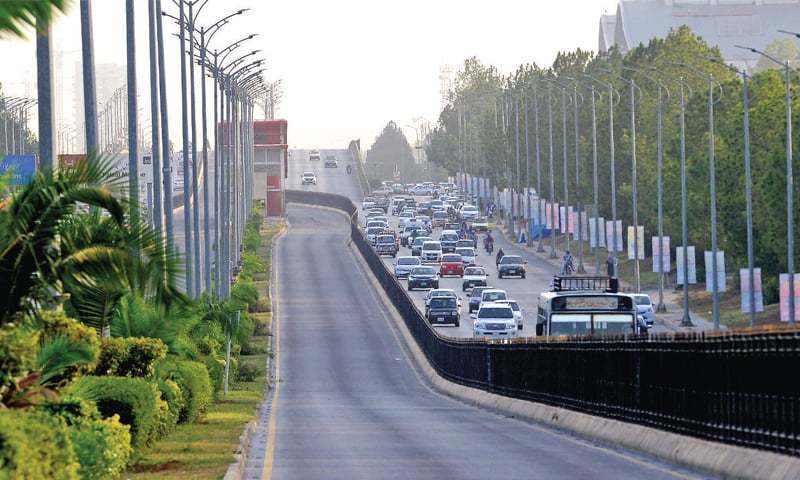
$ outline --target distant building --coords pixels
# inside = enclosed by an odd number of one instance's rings
[[[785,38],[777,29],[800,30],[800,0],[620,0],[615,15],[604,15],[600,18],[598,51],[603,53],[615,45],[623,53],[642,44],[646,44],[654,37],[664,37],[671,31],[685,25],[711,45],[718,46],[725,60],[739,67],[753,68],[759,59],[758,54],[736,48],[735,45],[743,45],[763,50],[777,38]]]

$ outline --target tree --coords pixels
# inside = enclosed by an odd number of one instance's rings
[[[390,121],[384,128],[367,153],[365,165],[367,176],[377,181],[393,179],[405,183],[421,179],[421,168],[415,161],[412,149],[403,133],[394,121]]]
[[[800,48],[793,38],[778,38],[771,42],[765,49],[765,53],[780,61],[784,62],[788,61],[791,65],[800,60]],[[758,61],[755,68],[755,72],[762,72],[771,69],[780,68],[776,63],[762,56]]]
[[[20,37],[24,36],[23,29],[25,25],[34,27],[38,24],[44,24],[49,23],[57,11],[64,12],[71,2],[68,0],[5,0],[0,2],[0,36],[9,34]]]

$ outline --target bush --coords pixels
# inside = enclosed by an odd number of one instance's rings
[[[237,380],[243,382],[253,382],[265,373],[259,367],[252,363],[248,362],[244,362],[239,366],[237,374]]]
[[[168,379],[157,379],[156,383],[161,395],[161,399],[165,401],[168,407],[165,418],[163,422],[163,429],[162,434],[168,433],[178,422],[181,412],[185,407],[185,401],[181,389],[177,383]]]
[[[203,362],[208,372],[212,388],[215,395],[219,393],[223,389],[224,377],[224,369],[225,363],[224,359],[214,356],[207,356]]]
[[[165,358],[167,351],[166,345],[158,338],[113,338],[105,340],[102,345],[99,361],[94,373],[96,375],[126,377],[140,377],[147,378],[152,376],[157,362]]]
[[[174,381],[179,387],[185,403],[180,413],[179,423],[192,422],[208,407],[212,399],[213,392],[208,369],[201,362],[185,361],[167,361],[160,363],[158,371],[160,378]]]
[[[75,395],[63,395],[57,400],[44,403],[36,408],[39,410],[61,419],[68,425],[72,425],[83,419],[100,419],[100,414],[94,402]]]
[[[64,422],[43,412],[3,409],[0,413],[0,480],[23,479],[38,479],[77,480],[79,466]]]
[[[127,465],[132,453],[130,427],[121,423],[118,416],[114,415],[110,418],[104,419],[83,419],[78,421],[69,431],[74,452],[80,464],[78,472],[81,480],[100,480],[118,478]]]
[[[168,409],[167,404],[161,399],[161,395],[156,386],[145,379],[108,376],[99,377],[95,376],[87,376],[79,379],[70,386],[70,391],[85,398],[90,398],[94,400],[102,416],[106,419],[118,414],[120,422],[130,426],[131,444],[135,450],[148,444],[156,438],[162,429],[161,425]]]
[[[30,329],[13,323],[9,323],[0,327],[0,398],[15,384],[15,380],[31,371],[35,366],[40,336],[39,332]]]
[[[65,337],[74,342],[81,342],[87,345],[95,360],[91,362],[66,368],[55,381],[58,385],[63,386],[79,376],[91,373],[96,367],[101,348],[101,339],[95,330],[66,315],[63,311],[38,311],[36,319],[42,332],[41,338],[43,342],[51,341],[59,337]]]

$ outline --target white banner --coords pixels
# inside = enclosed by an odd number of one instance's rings
[[[555,231],[560,229],[560,208],[559,203],[551,203],[552,211],[551,209],[552,221],[552,227]]]
[[[697,284],[696,273],[695,246],[687,246],[688,284]],[[676,249],[676,260],[677,282],[678,285],[683,285],[685,276],[684,272],[684,259],[683,255],[684,247],[679,245]]]
[[[566,206],[560,206],[558,210],[559,214],[559,226],[561,234],[567,234],[567,224],[568,222],[566,216]]]
[[[593,217],[589,219],[589,238],[591,248],[605,247],[606,243],[605,239],[606,235],[605,227],[606,225],[604,217]]]
[[[748,268],[740,269],[741,297],[741,311],[744,313],[750,313],[751,309],[750,302],[750,276]],[[754,283],[753,288],[754,294],[755,312],[763,312],[764,310],[761,274],[761,268],[753,268],[753,275]]]
[[[614,238],[614,222],[611,220],[606,221],[606,244],[609,248],[609,251],[623,252],[623,241],[622,220],[616,220],[616,238]]]
[[[661,237],[653,236],[652,239],[652,245],[653,273],[669,273],[671,270],[671,258],[670,237],[668,236]]]
[[[580,226],[580,235],[582,241],[589,241],[588,213],[589,212],[583,211],[580,214],[581,221]]]
[[[546,201],[543,212],[545,219],[545,225],[547,229],[553,229],[553,217],[552,213],[553,211],[552,204]]]
[[[722,292],[726,291],[726,280],[725,271],[724,252],[717,250],[717,286],[718,292]],[[706,279],[706,292],[713,292],[713,269],[712,264],[713,256],[711,251],[704,251]]]
[[[576,220],[576,213],[573,206],[569,206],[567,214],[569,222],[568,223],[568,232],[574,236],[577,230],[576,225],[577,221]]]
[[[780,288],[780,304],[781,322],[788,322],[790,317],[789,306],[789,274],[780,274],[779,278]],[[795,316],[795,321],[800,321],[800,274],[794,273],[794,294]]]
[[[639,226],[635,228],[632,226],[627,227],[627,228],[628,258],[632,260],[637,258],[641,260],[645,259],[644,226]],[[636,238],[633,237],[636,233]]]

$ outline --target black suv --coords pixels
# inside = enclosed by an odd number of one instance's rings
[[[460,325],[460,313],[458,307],[457,299],[450,297],[435,297],[430,300],[430,303],[426,318],[430,324],[452,324],[457,327]]]
[[[408,277],[408,291],[412,291],[416,288],[428,288],[439,289],[439,278],[438,271],[434,268],[430,266],[419,266],[414,268],[413,268]]]
[[[526,276],[527,262],[517,255],[504,255],[502,258],[498,266],[498,278],[502,278],[505,276],[519,276],[524,279]]]

